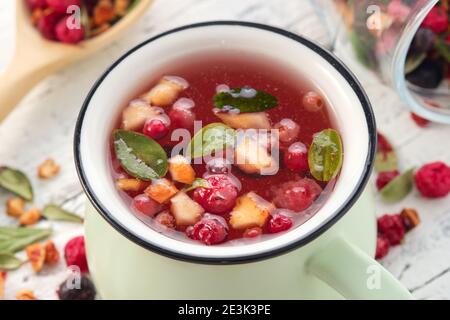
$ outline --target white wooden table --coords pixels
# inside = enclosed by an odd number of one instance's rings
[[[122,39],[112,44],[108,48],[84,61],[59,73],[50,76],[29,93],[16,110],[0,126],[0,164],[19,168],[30,174],[36,195],[35,205],[39,207],[49,202],[57,203],[82,215],[84,203],[84,197],[74,169],[72,150],[72,138],[76,117],[87,92],[105,68],[128,49],[145,39],[165,30],[185,24],[202,21],[232,19],[253,21],[275,25],[306,36],[327,46],[331,45],[332,38],[319,19],[308,0],[156,0],[144,18]],[[399,212],[402,207],[412,207],[418,209],[423,223],[407,236],[404,244],[393,249],[382,263],[407,286],[418,299],[450,299],[450,198],[429,201],[421,199],[415,192],[401,203],[390,206],[378,203],[378,214]],[[418,128],[410,119],[408,111],[393,91],[379,82],[375,76],[365,70],[349,57],[342,57],[360,78],[373,104],[380,130],[389,137],[397,149],[403,169],[426,162],[437,160],[450,161],[450,126],[434,125],[425,129]],[[66,277],[65,267],[61,264],[56,268],[45,270],[39,276],[34,275],[29,264],[9,274],[6,287],[6,298],[13,299],[18,289],[33,289],[39,299],[54,299],[56,286]],[[0,1],[0,70],[12,53],[13,41],[13,0]],[[41,181],[36,178],[36,169],[39,163],[50,156],[62,165],[62,173],[52,181]],[[61,251],[64,243],[74,235],[82,234],[82,227],[67,223],[53,223],[56,244]],[[0,225],[16,223],[0,210]],[[6,196],[0,195],[0,203],[4,203]]]

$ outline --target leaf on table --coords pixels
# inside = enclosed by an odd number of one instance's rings
[[[18,269],[23,263],[24,262],[17,258],[12,254],[10,253],[0,253],[0,271],[10,271]]]
[[[50,229],[35,228],[23,227],[0,227],[0,252],[7,253],[14,253],[19,251],[23,249],[27,246],[31,244],[47,238],[52,234],[52,230]]]
[[[11,192],[24,199],[28,201],[33,201],[33,192],[31,184],[28,178],[24,173],[19,170],[8,167],[0,167],[0,186],[6,190]]]
[[[45,218],[49,220],[64,221],[81,223],[83,222],[83,218],[62,208],[59,206],[52,204],[50,204],[45,206],[42,212],[42,214]]]
[[[384,188],[380,190],[380,195],[383,201],[387,203],[394,203],[399,201],[406,197],[411,191],[413,187],[413,178],[414,168],[409,169],[409,170],[398,176],[388,183]]]
[[[377,136],[378,143],[377,144],[377,151],[374,162],[374,167],[377,172],[384,172],[398,170],[398,161],[396,153],[392,145],[386,137],[378,131]]]

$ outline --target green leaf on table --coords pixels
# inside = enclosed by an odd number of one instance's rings
[[[45,206],[42,212],[42,214],[46,219],[51,220],[64,221],[81,223],[83,222],[83,218],[75,214],[63,209],[59,206],[52,204],[50,204]]]
[[[339,133],[333,129],[327,129],[315,134],[308,152],[308,161],[309,167],[314,178],[320,181],[329,181],[337,175],[342,165],[343,152],[342,147],[342,142]]]
[[[130,131],[122,130],[116,130],[113,135],[114,137],[114,145],[116,156],[125,171],[134,177],[143,180],[157,179],[166,175],[168,168],[167,154],[158,142],[142,134]]]
[[[382,172],[393,171],[398,169],[398,162],[396,154],[393,150],[388,152],[377,152],[375,159],[374,166],[375,164],[375,170],[378,172]]]
[[[204,188],[211,188],[211,186],[207,180],[202,178],[196,178],[192,184],[184,189],[185,192],[188,192],[193,190],[197,188],[203,187]]]
[[[4,188],[4,189],[13,193],[27,201],[33,201],[33,192],[31,184],[28,178],[24,173],[19,170],[8,167],[0,167],[0,187]]]
[[[274,107],[279,103],[276,97],[268,93],[248,87],[244,87],[242,88],[234,88],[224,92],[220,92],[216,94],[213,98],[214,105],[216,108],[223,109],[229,108],[230,109],[236,109],[242,112],[261,112],[270,109]]]
[[[210,155],[214,153],[222,150],[228,146],[233,146],[235,141],[235,137],[236,135],[235,130],[222,123],[211,123],[204,127],[196,133],[189,143],[187,149],[191,158],[196,158]]]
[[[10,271],[18,269],[23,263],[24,262],[17,258],[12,254],[10,253],[0,253],[0,271]]]
[[[409,170],[398,176],[391,181],[384,187],[380,191],[380,195],[383,201],[387,203],[394,203],[399,201],[405,198],[411,191],[413,187],[413,180],[414,168],[409,169]]]
[[[47,238],[52,234],[52,230],[50,229],[35,228],[23,227],[0,227],[0,252],[5,253],[14,253],[23,249],[27,246],[31,244]]]

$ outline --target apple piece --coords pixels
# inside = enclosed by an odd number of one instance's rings
[[[122,114],[122,129],[129,130],[138,131],[142,129],[146,121],[149,119],[163,115],[163,109],[156,107],[152,107],[145,101],[141,99],[135,99],[129,103],[129,104],[125,109]]]
[[[192,184],[195,179],[195,172],[188,159],[187,159],[181,155],[177,155],[169,159],[169,171],[173,180],[176,181],[187,184]]]
[[[178,190],[174,184],[167,179],[163,178],[161,179],[153,180],[151,184],[146,188],[144,192],[151,198],[157,202],[162,204],[166,202],[178,192]]]
[[[198,203],[193,200],[184,192],[180,190],[175,196],[171,198],[171,211],[175,218],[176,224],[180,226],[186,226],[193,225],[199,221],[204,213],[204,209]]]
[[[185,89],[189,86],[186,80],[182,78],[174,76],[164,76],[159,82],[156,86],[155,86],[148,92],[141,97],[143,99],[152,105],[160,106],[164,106],[171,105],[176,99],[181,91]]]
[[[247,136],[244,136],[237,144],[235,151],[235,164],[243,171],[250,174],[261,174],[263,170],[267,170],[267,174],[268,173],[275,169],[278,169],[276,162],[273,158],[268,152],[267,149],[260,145],[257,140]]]
[[[271,129],[271,126],[269,118],[266,112],[244,113],[236,114],[224,112],[215,112],[216,116],[224,123],[229,126],[236,129],[267,129],[267,130]]]
[[[121,190],[127,192],[138,192],[142,191],[148,187],[149,183],[150,182],[139,180],[140,179],[128,178],[120,178],[116,180],[116,187]]]
[[[270,214],[275,208],[273,204],[267,201],[263,198],[253,192],[250,192],[238,198],[236,206],[233,209],[230,215],[230,225],[235,229],[241,230],[253,227],[263,227],[267,220]]]

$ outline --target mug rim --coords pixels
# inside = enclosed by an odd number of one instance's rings
[[[90,202],[96,210],[111,226],[128,239],[146,249],[158,254],[181,261],[208,264],[234,264],[254,262],[274,257],[294,250],[314,240],[341,219],[358,199],[367,185],[372,169],[376,150],[377,140],[375,117],[369,100],[364,90],[356,77],[340,59],[323,47],[301,36],[280,28],[264,24],[250,22],[227,20],[218,20],[189,24],[163,32],[144,41],[127,51],[105,70],[93,85],[83,103],[76,123],[74,135],[74,158],[76,170],[83,189]],[[221,258],[195,256],[172,251],[147,242],[131,232],[116,219],[98,199],[85,174],[82,163],[80,145],[83,120],[92,98],[100,85],[113,69],[134,52],[154,41],[167,35],[188,29],[212,26],[237,26],[254,28],[272,32],[297,42],[318,54],[330,64],[348,83],[356,95],[362,107],[367,124],[368,134],[368,149],[363,172],[358,181],[356,187],[332,217],[319,226],[312,232],[304,237],[282,247],[255,254],[244,256]]]

